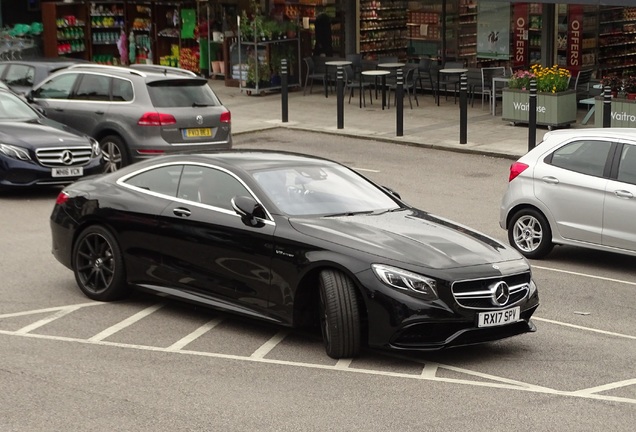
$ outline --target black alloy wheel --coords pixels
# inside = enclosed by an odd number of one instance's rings
[[[81,233],[75,244],[73,254],[73,268],[77,284],[85,295],[93,300],[104,301],[111,301],[121,298],[128,292],[122,255],[119,247],[113,235],[106,229],[100,226],[95,225],[89,227]]]
[[[548,222],[541,212],[531,208],[519,210],[512,218],[508,230],[508,236],[510,244],[524,256],[531,259],[538,259],[547,255],[553,248],[551,229]]]
[[[105,160],[105,172],[114,172],[129,164],[129,160],[124,142],[120,137],[113,135],[105,136],[100,142],[100,146]]]
[[[361,341],[361,327],[359,314],[358,303],[353,283],[347,276],[340,272],[332,270],[323,270],[320,275],[320,325],[327,355],[335,359],[356,357],[359,353]]]

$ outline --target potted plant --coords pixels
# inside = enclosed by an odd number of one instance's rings
[[[627,95],[627,99],[632,100],[636,100],[636,76],[630,76],[624,79],[624,89]]]
[[[576,92],[568,87],[571,75],[568,70],[557,65],[550,67],[543,67],[539,65],[533,65],[530,70],[517,71],[509,80],[508,87],[503,89],[503,112],[502,119],[513,124],[522,123],[527,123],[529,119],[529,90],[531,81],[535,79],[537,87],[537,124],[546,126],[550,129],[567,125],[576,122],[577,107]]]
[[[604,88],[609,87],[613,97],[617,97],[618,93],[621,89],[623,84],[622,80],[619,76],[615,75],[609,75],[602,77],[601,82]]]

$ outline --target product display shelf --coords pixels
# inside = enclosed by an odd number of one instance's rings
[[[181,45],[180,34],[180,3],[173,1],[162,1],[155,3],[154,14],[154,24],[156,32],[154,59],[155,63],[167,66],[179,67],[179,50]]]
[[[125,8],[125,3],[116,1],[110,2],[98,2],[94,1],[88,3],[90,20],[90,59],[96,63],[117,65],[127,63],[127,59],[122,59],[117,44],[125,28],[126,23]]]
[[[128,1],[126,10],[127,14],[128,22],[129,39],[134,38],[135,53],[134,62],[131,56],[131,63],[154,63],[155,51],[155,34],[153,31],[153,4],[148,1]]]
[[[621,76],[627,76],[636,74],[636,7],[604,7],[600,7],[599,38],[599,75],[615,74]]]
[[[63,2],[44,2],[41,6],[42,11],[43,33],[43,53],[45,57],[53,57],[62,56],[85,59],[89,59],[87,47],[89,43],[87,37],[88,33],[87,26],[87,14],[86,3],[82,2],[69,3]]]
[[[247,95],[257,95],[263,92],[276,91],[281,89],[280,72],[280,65],[283,58],[288,59],[288,87],[297,87],[301,85],[300,74],[301,69],[300,58],[300,38],[291,38],[265,41],[261,40],[243,40],[239,32],[239,43],[235,44],[236,54],[236,63],[232,62],[232,77],[238,80],[241,92],[245,91]]]
[[[457,33],[458,43],[458,57],[468,66],[473,67],[477,67],[477,21],[478,11],[476,1],[472,0],[461,0],[459,7],[459,29]]]
[[[529,5],[528,24],[528,59],[530,64],[540,64],[541,60],[543,23],[542,22],[542,4],[538,3],[533,3]]]
[[[360,32],[360,41],[359,52],[366,58],[375,58],[390,55],[405,59],[407,52],[408,33],[407,18],[407,2],[400,0],[364,0],[360,2],[358,11]]]

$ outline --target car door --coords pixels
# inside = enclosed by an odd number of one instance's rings
[[[607,246],[636,251],[636,219],[631,215],[636,215],[636,143],[624,143],[617,153],[617,163],[612,173],[612,178],[607,183],[604,211],[603,244]]]
[[[44,109],[47,117],[61,123],[65,123],[65,112],[69,98],[74,87],[79,74],[77,73],[64,73],[50,78],[35,88],[31,94],[31,97],[35,104],[36,104]]]
[[[82,73],[79,77],[78,81],[74,89],[69,98],[64,115],[64,123],[78,130],[91,136],[95,136],[95,132],[99,124],[102,123],[108,112],[110,107],[110,89],[112,80],[109,76],[93,73]]]
[[[167,271],[173,273],[172,282],[178,289],[195,292],[264,313],[267,313],[270,282],[270,270],[275,224],[267,219],[257,226],[246,225],[232,208],[231,199],[235,196],[253,196],[237,177],[220,168],[198,165],[185,165],[181,179],[177,199],[166,208],[162,215],[162,225],[167,228],[162,230],[164,249],[162,253],[165,258],[164,265]]]
[[[604,173],[609,172],[608,159],[612,145],[610,141],[594,140],[574,140],[560,147],[538,163],[534,171],[534,194],[550,212],[556,224],[556,228],[561,236],[568,239],[601,245],[603,214],[603,207],[607,182]]]

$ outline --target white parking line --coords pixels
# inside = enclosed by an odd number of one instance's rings
[[[629,285],[636,285],[636,282],[610,278],[582,273],[548,267],[533,265],[530,267],[544,270],[556,272],[578,276],[583,277],[602,280],[612,282]]]
[[[421,375],[424,378],[436,378],[436,375],[439,368],[439,363],[427,362],[424,365]]]
[[[133,324],[163,307],[165,303],[160,303],[149,307],[124,320],[119,323],[112,326],[108,328],[88,339],[88,340],[92,342],[96,342],[101,341],[123,329]]]
[[[629,335],[607,331],[577,325],[538,317],[534,316],[533,315],[532,320],[540,321],[558,325],[587,331],[612,336],[623,338],[636,340],[636,336]]]
[[[578,395],[589,395],[615,389],[632,385],[636,385],[636,379],[629,379],[631,380],[626,380],[618,382],[612,383],[607,384],[591,388],[579,390],[574,392]]]
[[[337,369],[348,369],[350,366],[352,362],[352,359],[348,359],[342,358],[344,359],[339,359],[334,367]]]
[[[190,343],[209,331],[210,330],[215,327],[224,320],[221,318],[216,318],[206,323],[191,333],[187,335],[166,349],[170,351],[177,351],[183,348]]]
[[[11,318],[24,316],[43,313],[50,312],[54,312],[60,310],[66,309],[70,307],[76,307],[77,309],[88,306],[94,306],[107,304],[100,302],[90,302],[88,303],[84,303],[73,305],[69,305],[32,310],[5,314],[0,315],[0,319],[7,318]]]
[[[73,307],[69,307],[62,309],[58,310],[58,312],[46,318],[39,320],[16,331],[16,334],[26,334],[38,328],[48,324],[72,312],[81,308],[81,306],[75,306]]]
[[[525,384],[521,385],[466,380],[449,378],[433,377],[422,375],[366,369],[348,368],[342,369],[332,365],[326,365],[250,357],[226,354],[184,350],[171,351],[166,348],[148,346],[104,341],[95,341],[65,337],[46,335],[42,335],[31,333],[17,335],[15,332],[0,330],[0,334],[23,337],[79,343],[156,352],[163,352],[184,355],[190,355],[214,358],[244,361],[275,365],[301,367],[314,369],[338,371],[345,373],[353,373],[409,379],[417,379],[425,381],[445,382],[446,383],[509,390],[526,391],[531,393],[546,394],[595,400],[627,403],[636,405],[636,399],[583,392],[560,391],[553,389]]]
[[[285,338],[290,332],[286,330],[284,330],[279,332],[255,351],[251,354],[251,358],[259,359],[263,358]]]

